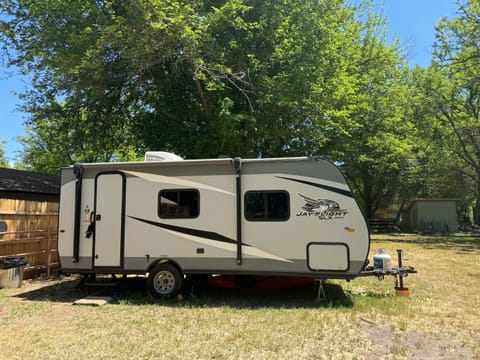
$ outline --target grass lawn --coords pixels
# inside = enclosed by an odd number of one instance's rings
[[[316,291],[313,286],[273,292],[236,291],[212,289],[171,301],[159,301],[146,295],[145,279],[130,278],[118,288],[75,288],[79,278],[67,277],[62,279],[25,281],[20,289],[0,289],[0,359],[412,359],[480,359],[480,237],[454,236],[374,235],[372,239],[370,261],[378,248],[385,248],[396,264],[396,248],[404,250],[404,264],[416,267],[418,274],[408,276],[405,281],[412,295],[408,298],[395,296],[393,276],[379,282],[376,278],[359,278],[349,283],[342,281],[328,281],[325,287],[328,301],[316,302]],[[102,307],[72,305],[73,301],[87,295],[110,296],[115,301]]]

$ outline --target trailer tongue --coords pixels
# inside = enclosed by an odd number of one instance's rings
[[[397,295],[405,296],[409,296],[409,289],[405,287],[403,282],[404,278],[411,274],[418,273],[413,267],[407,266],[408,267],[403,266],[402,249],[397,249],[398,262],[398,266],[389,268],[380,268],[373,266],[366,266],[364,270],[360,272],[358,276],[361,277],[376,276],[379,280],[383,280],[387,276],[395,276],[395,290]]]

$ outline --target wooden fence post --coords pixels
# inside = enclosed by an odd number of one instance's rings
[[[51,230],[49,227],[47,230],[47,277],[50,277],[50,273],[51,253]]]

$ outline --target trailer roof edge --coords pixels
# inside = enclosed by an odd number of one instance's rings
[[[136,166],[146,167],[167,166],[177,166],[200,165],[217,165],[234,164],[234,158],[214,158],[212,159],[191,159],[175,161],[152,161],[144,162],[140,161],[134,162],[110,162],[88,163],[79,163],[82,167],[89,168],[114,168]],[[241,162],[251,163],[267,161],[272,162],[286,162],[290,161],[321,160],[317,157],[285,157],[283,158],[280,157],[276,158],[241,158]],[[75,165],[62,167],[62,169],[68,169],[73,167]]]

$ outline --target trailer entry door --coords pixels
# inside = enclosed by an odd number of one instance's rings
[[[101,173],[96,177],[95,206],[95,226],[94,249],[94,267],[106,267],[113,268],[121,266],[121,256],[124,232],[124,222],[123,218],[124,210],[125,179],[123,173]]]

